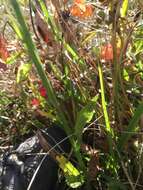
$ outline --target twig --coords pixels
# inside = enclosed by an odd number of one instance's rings
[[[118,150],[116,150],[118,154],[122,167],[125,174],[128,180],[132,190],[135,190],[135,188],[131,179],[124,164],[122,160],[121,156]]]
[[[3,150],[10,149],[14,147],[12,146],[0,146],[0,149]]]
[[[33,30],[34,33],[39,43],[40,44],[41,44],[40,39],[37,33],[34,23],[32,13],[32,5],[31,0],[29,0],[29,6],[30,14],[31,22]]]
[[[142,170],[142,166],[140,164],[139,162],[139,170],[137,178],[134,186],[136,190],[136,187],[138,183],[141,176]],[[140,152],[139,159],[141,162],[143,150],[143,146],[142,145]]]

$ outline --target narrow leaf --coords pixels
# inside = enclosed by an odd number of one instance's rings
[[[16,78],[17,83],[19,83],[24,80],[26,80],[31,69],[32,65],[31,63],[22,63],[18,69],[17,76],[17,80]]]
[[[92,119],[95,113],[95,110],[96,106],[95,108],[98,99],[98,95],[97,95],[77,114],[77,120],[75,126],[75,131],[77,136],[80,141],[81,141],[81,136],[83,129],[87,123],[89,123]]]
[[[120,11],[121,17],[125,17],[127,13],[128,5],[128,0],[123,0],[122,6]]]
[[[82,175],[73,165],[69,160],[62,155],[58,156],[56,158],[57,162],[58,160],[59,166],[62,170],[64,173],[66,179],[67,185],[71,187],[72,188],[77,188],[81,186],[82,184],[83,186],[84,181],[84,177]]]

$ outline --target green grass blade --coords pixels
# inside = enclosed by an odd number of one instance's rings
[[[105,121],[106,127],[106,131],[112,135],[113,137],[113,131],[110,125],[110,123],[107,110],[106,105],[105,94],[104,90],[103,77],[102,70],[100,64],[98,66],[99,75],[100,83],[101,93],[102,105]]]
[[[129,1],[127,0],[123,0],[122,5],[120,12],[122,18],[123,17],[124,18],[126,16],[128,8]]]
[[[17,36],[21,41],[22,39],[22,32],[20,30],[19,26],[18,26],[15,18],[11,15],[7,15],[8,19],[9,19],[9,23],[12,28],[15,32]],[[7,11],[8,11],[8,10],[7,9]]]
[[[108,141],[110,152],[113,158],[113,145],[112,138],[114,137],[114,133],[110,125],[110,123],[107,110],[106,105],[105,94],[104,90],[103,77],[101,66],[102,65],[98,64],[98,68],[100,83],[101,94],[102,106],[104,116],[106,128],[107,133]]]
[[[18,22],[19,24],[20,22],[20,30],[22,34],[23,41],[25,44],[28,50],[28,52],[31,58],[37,69],[38,73],[44,84],[47,90],[49,98],[49,100],[53,105],[58,102],[57,101],[56,99],[53,91],[49,81],[48,80],[43,69],[42,64],[38,55],[37,50],[33,42],[30,34],[28,30],[25,22],[20,10],[20,8],[16,0],[11,0],[11,3],[15,11]]]
[[[64,114],[61,110],[60,111],[59,104],[56,97],[50,82],[47,77],[42,66],[42,64],[36,48],[33,42],[30,34],[27,28],[26,24],[22,15],[21,12],[18,2],[15,0],[11,0],[10,2],[12,5],[14,9],[16,17],[18,21],[21,33],[22,33],[23,42],[24,42],[30,56],[34,64],[41,79],[45,88],[46,88],[48,96],[48,100],[51,105],[55,108],[59,117],[60,121],[65,129],[65,130],[69,135],[71,132],[71,131],[68,127],[67,122],[64,116]]]

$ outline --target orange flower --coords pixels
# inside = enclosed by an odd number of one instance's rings
[[[90,4],[86,4],[84,0],[75,0],[74,3],[70,8],[70,14],[73,16],[81,18],[85,18],[89,17],[93,15],[94,7]]]
[[[107,45],[101,47],[101,53],[100,58],[106,61],[110,61],[113,60],[113,49],[111,44],[107,44]]]
[[[85,17],[89,17],[93,15],[93,13],[94,9],[92,5],[88,4],[86,5],[86,9],[83,15],[84,19]]]
[[[112,61],[113,59],[113,48],[111,44],[109,44],[111,43],[107,44],[101,47],[101,51],[100,58],[106,61]],[[120,52],[120,48],[117,47],[117,55],[119,58]]]

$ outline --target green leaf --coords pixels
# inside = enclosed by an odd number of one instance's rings
[[[128,0],[123,0],[122,6],[120,12],[122,18],[126,16],[128,7]]]
[[[133,117],[132,118],[130,122],[126,131],[127,131],[127,133],[123,133],[119,139],[118,142],[118,149],[121,150],[122,150],[122,149],[127,142],[131,137],[133,134],[134,136],[134,132],[136,132],[138,128],[138,122],[140,118],[143,113],[143,103],[139,105],[136,110]]]
[[[19,83],[24,80],[26,80],[31,69],[32,65],[31,63],[22,63],[18,69],[17,76],[17,80],[16,78],[17,83]]]
[[[10,64],[8,65],[14,64],[14,62],[25,52],[21,51],[18,51],[20,52],[16,52],[10,55],[11,56],[7,58],[6,63],[6,64]]]
[[[19,26],[19,25],[13,15],[11,14],[12,15],[7,15],[9,22],[10,26],[12,27],[16,34],[19,39],[22,40],[22,32]],[[8,8],[7,13],[9,10]]]
[[[56,158],[57,162],[58,160],[59,166],[62,170],[64,173],[66,180],[68,186],[72,188],[77,188],[81,186],[81,184],[82,186],[84,182],[84,178],[83,176],[73,165],[69,160],[62,155],[58,156]]]
[[[123,69],[123,76],[126,81],[129,81],[130,77],[129,79],[129,75],[126,69]]]
[[[95,38],[96,32],[94,31],[91,32],[90,31],[84,39],[82,43],[82,47],[83,46],[94,38]]]
[[[81,141],[81,136],[83,129],[87,123],[89,123],[92,119],[95,112],[95,107],[98,99],[98,95],[97,95],[81,110],[77,115],[77,120],[75,126],[75,131],[79,141]]]

